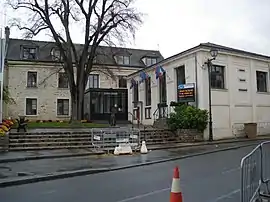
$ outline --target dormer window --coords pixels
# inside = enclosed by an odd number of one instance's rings
[[[27,59],[32,60],[37,59],[37,47],[22,47],[22,59],[26,59],[27,61]]]
[[[124,65],[130,65],[130,56],[118,55],[116,56],[115,57],[115,61],[116,59],[117,64]]]
[[[157,58],[151,57],[145,57],[144,59],[143,57],[143,62],[144,62],[146,66],[150,66],[157,63]]]
[[[51,51],[51,55],[53,60],[58,61],[62,59],[60,50],[57,48],[53,48]]]

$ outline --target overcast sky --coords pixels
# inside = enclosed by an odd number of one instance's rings
[[[127,47],[147,49],[159,49],[165,58],[184,50],[205,42],[210,42],[263,54],[270,55],[270,16],[268,13],[270,9],[270,0],[178,0],[137,0],[137,6],[140,11],[146,14],[144,25],[138,30],[135,42]],[[20,33],[15,30],[11,30],[11,37],[20,38]],[[49,38],[44,34],[37,37],[40,40],[45,40]],[[7,19],[16,14],[11,11],[8,11]],[[75,36],[81,36],[78,31]],[[78,43],[82,37],[77,37]],[[4,21],[2,18],[2,27]],[[5,0],[0,0],[1,3]]]

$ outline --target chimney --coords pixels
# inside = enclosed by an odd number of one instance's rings
[[[5,54],[7,54],[7,50],[9,42],[10,34],[10,29],[7,25],[5,28],[5,37],[6,41],[5,50]]]
[[[5,28],[5,34],[6,40],[9,40],[10,34],[10,29],[7,25]]]

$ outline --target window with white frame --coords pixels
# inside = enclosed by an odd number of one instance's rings
[[[118,84],[119,88],[127,88],[127,81],[124,76],[119,76],[118,82],[120,82]]]
[[[58,61],[62,60],[62,56],[60,51],[57,47],[53,47],[55,48],[52,48],[51,53],[52,59],[56,61]]]
[[[26,115],[37,115],[37,98],[26,98]]]
[[[31,60],[36,59],[37,59],[37,49],[38,51],[37,47],[22,47],[22,59],[28,60],[27,59]]]
[[[151,79],[150,77],[146,79],[145,82],[145,105],[147,106],[151,106]]]
[[[151,57],[147,57],[146,59],[145,57],[145,62],[146,66],[150,66],[156,63],[157,63],[157,58]]]
[[[211,88],[218,89],[225,89],[225,68],[224,66],[216,65],[212,65],[211,68],[211,77],[210,75],[211,83]]]
[[[68,116],[69,114],[69,99],[57,99],[57,115],[61,116],[63,115]]]
[[[119,55],[115,56],[115,57],[117,64],[124,65],[130,65],[130,56],[124,55]]]
[[[91,88],[99,88],[99,75],[97,74],[91,74],[88,76],[88,80],[87,84],[86,89]]]
[[[166,72],[164,72],[162,76],[159,79],[159,95],[160,103],[167,103],[167,91],[166,76]]]
[[[64,72],[60,72],[58,75],[58,88],[68,88],[69,87],[68,82],[68,77],[66,73]]]
[[[266,72],[260,71],[256,71],[257,88],[257,92],[266,92],[268,91],[267,84],[268,73]]]
[[[27,87],[32,88],[37,87],[37,72],[29,71],[27,73]]]
[[[137,105],[139,100],[139,87],[137,82],[135,85],[134,83],[133,90],[133,101],[134,105],[133,103],[134,107],[134,108],[138,106]]]

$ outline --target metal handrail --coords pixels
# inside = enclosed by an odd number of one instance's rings
[[[133,121],[136,120],[138,124],[138,129],[139,127],[140,121],[139,120],[132,112],[128,112],[128,115],[129,113],[132,117],[132,122],[131,120],[132,126],[132,130],[134,128],[134,124]]]
[[[154,118],[154,120],[156,120],[156,116],[157,118],[159,112],[159,108],[157,108],[154,112],[153,114]]]
[[[138,129],[140,125],[143,126],[143,129],[146,130],[146,126],[140,122],[140,121],[132,112],[128,112],[128,115],[129,113],[132,117],[132,130],[134,127],[133,121],[136,120],[137,122],[137,123]]]

